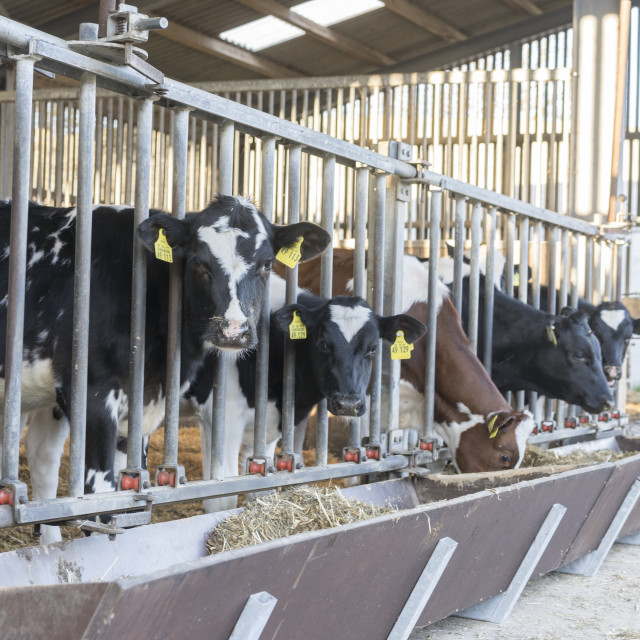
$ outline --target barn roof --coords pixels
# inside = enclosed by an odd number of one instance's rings
[[[301,4],[300,0],[137,0],[139,12],[166,17],[170,28],[152,34],[145,48],[149,53],[149,62],[172,78],[187,82],[378,73],[392,71],[423,71],[440,68],[536,35],[555,31],[571,24],[572,0],[379,0],[378,8],[327,26],[305,18],[291,8]],[[80,22],[98,22],[99,1],[86,0],[0,0],[0,12],[17,21],[65,39],[76,39]],[[254,21],[267,15],[274,15],[302,30],[302,35],[256,51],[226,42],[219,36],[229,30]]]

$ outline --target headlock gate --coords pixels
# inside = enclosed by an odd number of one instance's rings
[[[490,364],[492,305],[479,305],[480,272],[497,273],[497,250],[480,259],[481,243],[505,253],[504,287],[513,296],[516,276],[531,268],[531,301],[539,307],[542,284],[561,293],[549,296],[549,309],[584,299],[619,299],[626,287],[627,243],[624,233],[603,233],[600,228],[427,170],[424,165],[413,164],[411,145],[382,140],[378,152],[158,75],[155,69],[110,62],[96,53],[94,27],[83,25],[80,42],[68,43],[0,16],[0,56],[15,66],[15,94],[2,95],[2,121],[13,126],[13,147],[7,141],[9,127],[2,127],[2,188],[5,196],[11,180],[12,224],[2,460],[0,527],[81,519],[92,515],[116,513],[111,530],[147,522],[151,505],[231,495],[334,478],[413,470],[438,458],[438,448],[394,453],[383,433],[396,430],[400,411],[398,393],[399,364],[391,362],[388,350],[377,350],[371,381],[370,429],[367,447],[383,454],[369,458],[362,448],[358,420],[351,420],[349,448],[366,455],[328,466],[328,413],[325,400],[317,409],[316,465],[302,470],[286,464],[272,471],[268,462],[259,473],[223,478],[222,442],[234,416],[224,416],[225,359],[215,373],[209,480],[150,484],[142,467],[142,380],[145,353],[135,347],[145,327],[144,259],[136,262],[133,275],[131,370],[133,382],[129,394],[127,474],[138,481],[136,489],[84,495],[85,424],[90,295],[91,225],[93,203],[134,204],[136,225],[148,218],[150,205],[169,209],[180,220],[189,208],[202,208],[215,193],[254,195],[266,219],[283,224],[307,218],[320,224],[338,245],[354,248],[354,293],[366,297],[377,315],[400,312],[399,296],[386,294],[401,289],[403,250],[429,256],[429,315],[424,422],[419,431],[423,441],[435,441],[433,423],[437,262],[448,242],[454,249],[453,299],[461,309],[462,265],[468,251],[470,274],[469,335],[476,346],[479,314],[486,314],[486,353],[479,356]],[[69,497],[38,502],[28,500],[25,484],[17,477],[21,431],[21,376],[27,249],[26,224],[30,198],[77,207],[77,231],[72,393],[69,411],[71,431]],[[175,261],[167,287],[171,287],[164,462],[160,471],[181,476],[178,453],[179,404],[181,391],[178,328],[180,324],[180,262]],[[265,301],[260,333],[253,459],[266,458],[266,427],[269,301]],[[588,417],[582,429],[564,429],[566,417],[576,416],[576,409],[546,405],[547,424],[555,410],[556,434],[551,426],[537,438],[556,439],[597,433],[595,418]],[[38,68],[80,80],[79,92],[34,93],[33,77]],[[294,409],[290,395],[283,405],[281,461],[294,460]],[[320,295],[332,296],[332,247],[322,257]],[[287,301],[296,300],[296,268],[287,274]],[[286,389],[293,385],[293,358],[285,361]],[[529,287],[519,286],[518,296],[526,301]],[[524,394],[513,401],[524,407]]]

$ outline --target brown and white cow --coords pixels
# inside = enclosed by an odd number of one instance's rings
[[[471,349],[446,286],[441,284],[439,288],[440,302],[436,328],[436,369],[434,418],[436,432],[449,446],[454,463],[461,472],[494,471],[518,467],[522,460],[527,438],[535,425],[529,413],[513,411],[492,381],[488,373]],[[425,382],[426,337],[415,343],[411,359],[403,361],[401,371],[400,427],[420,429],[423,422],[423,391]],[[427,312],[428,272],[414,256],[404,256],[403,273],[402,311],[426,324]],[[334,249],[333,266],[333,293],[352,293],[353,252],[345,249]],[[298,267],[299,285],[315,292],[319,287],[319,262],[315,260]]]

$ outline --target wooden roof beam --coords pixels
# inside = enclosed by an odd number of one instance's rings
[[[378,67],[393,64],[396,60],[388,56],[341,34],[333,29],[323,26],[304,17],[292,11],[275,0],[235,0],[252,9],[265,15],[271,15],[283,21],[293,25],[305,31],[307,35],[344,52],[353,57]]]
[[[532,1],[528,0],[500,0],[505,4],[510,7],[526,15],[530,16],[534,16],[541,15],[544,11],[536,5]]]
[[[390,10],[427,31],[432,33],[449,42],[460,42],[467,39],[468,35],[442,19],[418,7],[407,0],[383,0],[386,7]]]
[[[186,46],[228,61],[270,78],[297,77],[308,75],[295,69],[270,61],[243,48],[226,42],[220,39],[209,36],[169,20],[169,25],[166,29],[156,32],[157,34]]]

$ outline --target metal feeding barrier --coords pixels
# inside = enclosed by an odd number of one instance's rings
[[[13,125],[13,145],[2,145],[13,153],[12,163],[3,162],[2,185],[13,184],[11,263],[1,488],[0,527],[72,520],[98,514],[116,513],[111,526],[100,529],[115,534],[124,527],[149,522],[151,505],[231,495],[329,479],[394,472],[433,462],[439,452],[394,451],[386,442],[385,431],[394,431],[398,420],[398,364],[379,354],[374,362],[371,387],[371,427],[368,445],[384,455],[328,465],[328,415],[325,401],[317,409],[316,465],[305,470],[286,465],[272,473],[266,464],[261,472],[223,479],[221,458],[225,427],[224,360],[216,370],[209,479],[165,485],[158,482],[160,472],[185,477],[178,458],[180,367],[178,332],[180,317],[179,263],[172,269],[171,282],[164,457],[153,486],[141,468],[139,490],[83,495],[91,226],[92,202],[134,204],[136,225],[148,216],[150,204],[169,208],[180,219],[193,204],[204,206],[213,193],[232,194],[241,187],[246,195],[258,193],[261,212],[273,222],[290,223],[306,217],[332,233],[335,243],[355,248],[354,292],[367,297],[375,313],[398,313],[400,301],[384,291],[401,289],[400,259],[403,249],[429,254],[434,265],[445,241],[455,239],[454,260],[459,267],[470,248],[471,288],[471,341],[475,341],[479,305],[477,281],[480,268],[493,270],[494,252],[489,250],[486,265],[479,262],[480,243],[506,252],[505,289],[513,294],[515,266],[532,266],[534,292],[543,283],[559,287],[561,299],[575,301],[578,295],[618,297],[624,290],[627,246],[624,237],[601,233],[597,227],[437,174],[411,163],[411,146],[389,142],[383,154],[166,78],[145,62],[132,42],[116,40],[125,50],[114,63],[112,51],[106,58],[94,25],[82,25],[80,42],[66,42],[0,16],[0,55],[15,65],[15,94],[2,95],[2,120]],[[18,478],[22,341],[28,200],[33,197],[57,204],[75,204],[78,213],[74,323],[74,374],[72,386],[69,497],[38,503],[27,499],[26,487]],[[132,346],[127,469],[139,469],[142,449],[142,397],[143,355]],[[254,459],[265,459],[269,302],[265,299],[258,355]],[[51,94],[33,92],[33,77],[36,70],[58,73],[80,80],[79,98],[66,90]],[[133,272],[132,336],[144,335],[144,259],[136,253]],[[430,331],[427,352],[424,436],[433,436],[435,331]],[[281,461],[293,460],[293,405],[290,398],[283,406]],[[323,255],[321,294],[329,297],[332,286],[332,249]],[[542,434],[555,439],[598,433],[595,424],[587,428]],[[349,449],[361,449],[358,420],[351,421]],[[296,299],[296,269],[287,276],[287,300]],[[429,326],[435,329],[436,295],[429,295]],[[284,365],[290,392],[293,378],[293,358]],[[460,309],[460,269],[452,291]],[[437,270],[430,269],[429,291],[436,292]],[[138,26],[163,26],[137,16]],[[369,251],[369,269],[365,269],[365,251]],[[491,303],[484,308],[490,322]]]

